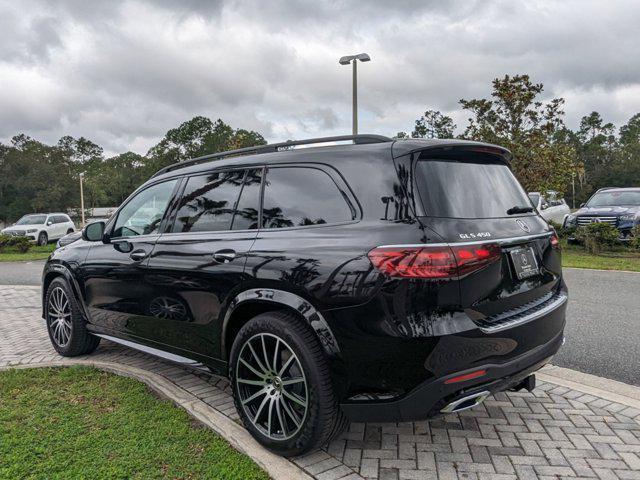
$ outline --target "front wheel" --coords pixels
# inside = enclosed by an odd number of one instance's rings
[[[48,242],[48,238],[47,233],[43,232],[41,232],[38,237],[37,244],[39,246],[46,246]]]
[[[346,420],[340,410],[334,395],[327,363],[319,342],[314,332],[296,316],[287,312],[268,312],[257,316],[243,326],[234,341],[230,358],[230,375],[233,388],[235,405],[245,426],[258,442],[276,453],[286,456],[296,456],[317,448],[339,433],[346,425]]]
[[[50,339],[55,350],[62,355],[69,357],[91,353],[95,350],[100,342],[100,338],[92,335],[87,331],[84,320],[80,312],[79,306],[70,288],[65,280],[60,277],[54,279],[49,286],[45,298],[45,314],[47,328]]]

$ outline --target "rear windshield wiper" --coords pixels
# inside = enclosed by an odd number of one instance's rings
[[[533,212],[534,208],[530,206],[516,206],[509,208],[506,213],[509,215],[513,215],[516,214]]]

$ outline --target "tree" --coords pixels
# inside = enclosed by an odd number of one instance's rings
[[[557,98],[544,103],[538,99],[543,91],[543,84],[533,84],[528,75],[507,76],[493,81],[492,99],[459,100],[462,107],[472,113],[468,124],[462,137],[498,144],[507,148],[513,153],[512,169],[527,191],[545,191],[550,189],[562,192],[571,181],[572,173],[579,168],[574,147],[569,143],[558,140],[557,133],[564,127],[562,106],[565,100]]]
[[[422,117],[416,120],[414,129],[410,136],[413,138],[453,138],[456,127],[451,117],[442,114],[441,112],[433,110],[427,110]]]
[[[178,127],[168,131],[163,139],[148,152],[147,157],[154,157],[167,164],[212,153],[220,152],[233,149],[266,144],[265,140],[259,133],[242,129],[235,130],[220,119],[214,122],[205,117],[197,116],[192,119],[183,123]]]

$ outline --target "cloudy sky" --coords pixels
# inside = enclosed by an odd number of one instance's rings
[[[566,122],[574,128],[581,117],[595,109],[619,126],[640,110],[640,1],[532,0],[476,1],[380,0],[323,2],[319,0],[295,1],[136,0],[128,1],[76,0],[52,2],[0,0],[0,142],[6,142],[19,131],[51,144],[65,134],[90,138],[111,154],[132,150],[144,154],[167,130],[196,115],[221,118],[232,126],[258,130],[270,141],[350,133],[350,68],[338,65],[340,55],[365,51],[373,60],[359,66],[360,131],[392,135],[400,130],[411,131],[414,120],[427,108],[438,109],[454,117],[461,132],[467,115],[459,110],[458,99],[489,96],[491,79],[505,74],[529,73],[534,81],[544,83],[546,97],[561,96],[566,99]]]

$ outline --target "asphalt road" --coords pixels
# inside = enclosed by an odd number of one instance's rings
[[[41,283],[42,272],[44,267],[45,261],[13,262],[0,262],[0,285],[40,285]]]
[[[552,362],[557,365],[640,386],[640,273],[617,272],[567,268],[564,272],[570,292],[566,332],[567,342]],[[6,263],[0,262],[0,284],[29,285],[39,285],[44,262],[17,262]]]

